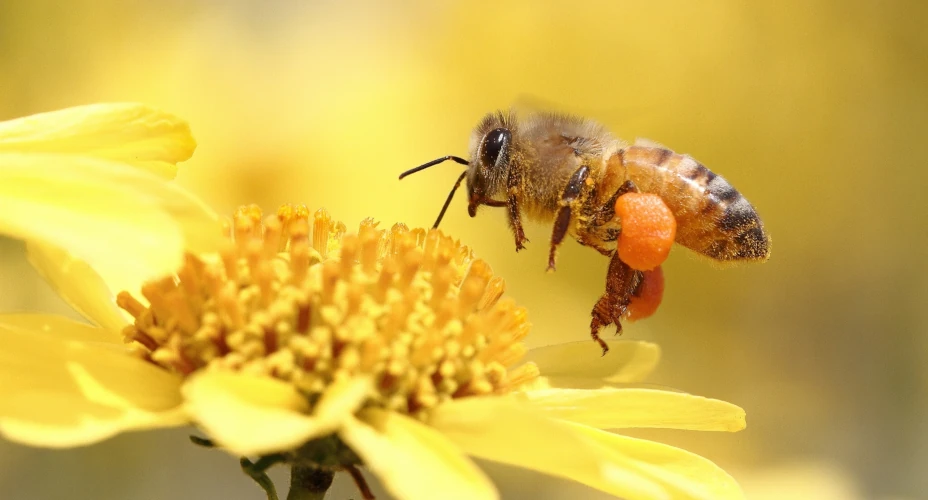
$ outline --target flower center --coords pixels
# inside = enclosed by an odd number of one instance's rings
[[[418,416],[446,399],[509,391],[537,377],[537,368],[531,364],[516,365],[526,350],[521,341],[529,331],[525,310],[502,296],[505,284],[469,249],[436,230],[410,229],[400,223],[382,231],[371,218],[362,222],[357,235],[345,235],[345,225],[333,221],[323,209],[311,216],[307,208],[286,205],[264,220],[259,207],[240,207],[229,226],[229,243],[218,255],[188,256],[178,274],[145,284],[140,291],[150,305],[146,306],[127,292],[120,292],[116,302],[136,319],[122,333],[140,355],[161,367],[187,375],[201,369],[229,370],[263,374],[291,382],[313,401],[333,380],[365,374],[373,376],[377,384],[368,404]]]

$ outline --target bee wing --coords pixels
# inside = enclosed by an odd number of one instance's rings
[[[656,148],[665,149],[671,149],[658,142],[650,139],[644,138],[635,138],[633,145],[635,146]]]
[[[510,106],[511,110],[521,117],[546,113],[566,113],[565,106],[559,103],[537,95],[524,93],[517,96]]]

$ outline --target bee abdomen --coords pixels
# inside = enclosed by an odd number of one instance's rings
[[[769,256],[769,240],[762,223],[755,209],[746,198],[721,177],[717,176],[709,185],[709,202],[705,204],[713,212],[710,216],[716,221],[716,225],[721,235],[710,232],[705,237],[714,239],[706,249],[705,254],[718,260],[766,260]],[[720,191],[717,199],[713,189]]]
[[[625,149],[620,156],[625,167],[627,178],[632,180],[641,191],[660,195],[677,219],[677,243],[714,259],[722,261],[753,260],[765,260],[769,255],[769,239],[754,208],[731,184],[689,156],[678,154],[664,148],[632,146]]]

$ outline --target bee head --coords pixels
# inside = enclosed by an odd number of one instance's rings
[[[513,116],[498,112],[487,114],[474,131],[471,139],[470,156],[470,164],[467,174],[468,212],[470,216],[474,217],[479,206],[501,194],[505,195],[507,178],[512,150],[513,130]]]
[[[454,156],[445,156],[406,171],[399,175],[399,179],[449,160],[469,167],[462,173],[451,190],[433,226],[437,229],[456,191],[466,177],[468,194],[468,212],[471,217],[475,216],[478,207],[484,203],[499,207],[501,202],[493,197],[506,193],[506,182],[512,150],[514,116],[499,112],[487,114],[471,136],[470,153],[470,161]]]
[[[509,156],[512,134],[507,128],[499,127],[488,132],[482,137],[475,155],[476,161],[472,160],[467,177],[468,203],[468,214],[474,218],[478,206],[492,195],[500,191],[505,185],[506,173],[508,169]]]

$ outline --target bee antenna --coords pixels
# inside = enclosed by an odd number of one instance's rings
[[[406,171],[400,174],[399,179],[402,179],[407,176],[420,171],[441,163],[450,160],[463,165],[469,165],[468,161],[462,158],[454,156],[449,155],[429,162],[414,168]]]
[[[443,206],[434,224],[433,223],[433,228],[438,228],[439,224],[443,218],[451,202],[456,191],[460,186],[462,182],[465,178],[467,174],[467,171],[464,171],[459,177],[453,187],[445,201]]]

